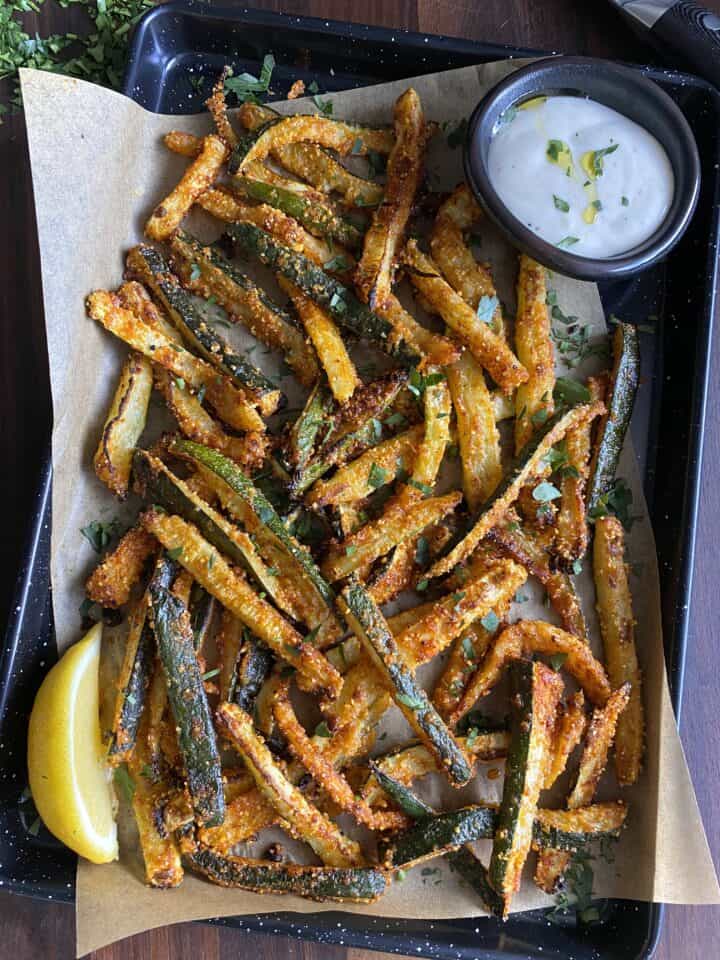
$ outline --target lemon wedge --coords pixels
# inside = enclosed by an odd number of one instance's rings
[[[106,764],[99,719],[99,670],[102,627],[100,622],[92,628],[81,641],[71,647],[46,676],[36,696],[30,719],[28,739],[29,783],[35,805],[43,822],[52,833],[70,848],[94,863],[105,863],[117,858],[118,848],[110,770]]]

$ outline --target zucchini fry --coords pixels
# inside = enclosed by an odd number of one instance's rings
[[[613,367],[606,401],[607,411],[599,426],[590,469],[590,480],[588,484],[587,505],[589,515],[593,517],[601,503],[602,497],[607,494],[615,479],[616,469],[630,422],[639,381],[640,367],[639,342],[637,328],[629,324],[619,323],[613,337]]]
[[[200,824],[212,826],[223,822],[225,810],[220,761],[213,723],[194,646],[194,637],[187,607],[166,586],[167,568],[176,569],[173,561],[165,561],[165,565],[156,570],[149,587],[151,616],[159,654],[166,680],[168,700],[174,719],[188,787],[195,815]]]
[[[303,324],[327,377],[332,393],[338,403],[345,403],[362,383],[359,377],[342,338],[333,320],[305,294],[283,277],[279,277],[278,281],[281,288],[290,296],[297,313]]]
[[[492,640],[493,634],[476,621],[472,624],[468,630],[461,633],[454,642],[446,666],[433,691],[433,701],[441,716],[446,720],[454,714],[468,683],[469,678],[482,660]],[[509,603],[502,609],[494,612],[500,618],[504,618],[509,608]]]
[[[353,154],[363,156],[370,151],[387,154],[392,150],[394,143],[394,134],[389,128],[375,128],[356,126],[337,120],[307,115],[297,115],[279,119],[275,122],[261,126],[256,137],[241,143],[233,158],[239,173],[253,163],[266,160],[271,153],[287,144],[309,141],[343,155]],[[242,107],[239,115],[241,122],[245,111]]]
[[[492,331],[491,326],[478,318],[476,314],[442,277],[436,264],[417,247],[416,241],[410,240],[405,249],[404,260],[412,283],[445,322],[467,345],[473,355],[494,380],[506,393],[510,393],[528,379],[528,373],[502,337]]]
[[[545,774],[543,789],[550,789],[560,775],[564,772],[570,755],[583,738],[587,724],[584,708],[584,693],[580,690],[573,695],[566,705],[559,704],[552,739],[549,764]]]
[[[472,700],[470,705],[488,693],[498,680],[506,664],[531,653],[541,653],[549,655],[564,655],[563,668],[573,675],[591,701],[597,705],[603,706],[611,694],[611,687],[602,664],[596,660],[587,644],[562,629],[541,621],[520,621],[502,631],[491,646],[479,670],[470,683]]]
[[[482,298],[486,297],[494,303],[492,324],[494,331],[501,334],[504,328],[501,307],[489,268],[476,261],[464,240],[463,233],[481,218],[481,211],[467,184],[461,183],[440,207],[436,217],[430,239],[431,255],[449,283],[473,310],[477,309]]]
[[[373,902],[381,896],[386,886],[386,879],[382,871],[370,868],[332,869],[325,867],[278,863],[239,857],[222,857],[211,848],[199,846],[188,855],[189,865],[220,886],[244,889],[257,893],[290,894],[321,902],[329,901],[367,903]]]
[[[244,221],[228,227],[228,236],[246,253],[255,255],[262,263],[288,279],[328,313],[335,321],[355,335],[376,343],[388,354],[408,364],[418,364],[422,358],[409,340],[399,335],[391,323],[357,299],[353,292],[316,265],[312,260],[275,239],[263,230],[250,223]]]
[[[213,87],[212,94],[205,103],[205,105],[213,118],[218,136],[231,151],[238,145],[238,137],[228,118],[225,94],[225,80],[231,72],[230,68],[226,65],[221,72]]]
[[[144,323],[132,312],[120,306],[120,298],[105,291],[97,291],[88,296],[87,307],[89,316],[98,322],[133,348],[181,379],[191,388],[197,392],[205,388],[207,400],[211,403],[222,420],[235,429],[249,431],[264,431],[264,422],[243,391],[234,385],[229,378],[220,376],[210,364],[193,355],[175,342]]]
[[[145,233],[152,240],[160,241],[168,239],[177,228],[195,201],[210,187],[217,177],[228,154],[228,150],[224,142],[217,136],[211,135],[204,138],[202,150],[188,167],[180,181],[170,194],[155,208],[145,226]]]
[[[395,546],[422,533],[427,527],[437,522],[456,508],[462,497],[458,491],[414,503],[410,507],[401,502],[389,509],[377,520],[368,523],[342,542],[331,547],[323,561],[321,569],[328,580],[335,581],[344,578],[366,563],[370,562],[387,553]]]
[[[113,767],[128,760],[134,752],[154,662],[155,641],[148,615],[149,595],[146,591],[134,606],[129,618],[129,627],[122,664],[117,683],[117,691],[108,756],[108,761]]]
[[[616,688],[627,682],[631,684],[630,700],[617,725],[615,752],[615,767],[618,781],[623,787],[635,783],[640,775],[644,749],[644,715],[641,687],[641,676],[635,645],[635,623],[624,555],[625,548],[623,527],[615,517],[601,517],[596,521],[593,559],[598,613],[608,674],[611,684]]]
[[[278,565],[282,573],[284,587],[294,588],[295,603],[302,603],[303,618],[308,620],[312,629],[325,623],[326,628],[336,624],[335,609],[335,595],[308,552],[291,534],[270,503],[237,466],[215,451],[189,441],[178,440],[173,445],[173,452],[190,459],[200,466],[202,473],[229,513],[242,522],[245,528],[254,538],[262,555]],[[330,628],[325,636],[328,641],[334,637]]]
[[[148,245],[138,245],[129,251],[126,261],[128,270],[146,284],[165,309],[173,324],[190,346],[201,354],[207,362],[228,377],[256,403],[264,417],[276,411],[281,399],[281,393],[269,379],[245,357],[238,355],[203,317],[159,253]]]
[[[408,823],[403,815],[392,812],[374,812],[361,797],[357,797],[349,783],[326,756],[318,741],[319,737],[310,738],[298,720],[289,698],[289,685],[284,681],[276,694],[273,707],[275,719],[281,732],[287,740],[292,754],[340,809],[351,814],[358,822],[376,830],[400,829]]]
[[[585,490],[589,475],[592,427],[589,422],[569,431],[566,437],[567,465],[560,486],[561,496],[556,525],[555,550],[567,566],[584,557],[587,551],[588,539],[588,529],[585,500]],[[588,385],[591,400],[603,400],[604,390],[601,381],[596,378],[589,378]]]
[[[225,818],[222,824],[214,827],[202,827],[198,832],[198,840],[201,844],[206,845],[221,856],[229,856],[238,844],[246,843],[254,839],[260,831],[277,823],[278,816],[274,807],[260,792],[257,788],[252,787],[226,804]]]
[[[383,194],[382,186],[354,175],[333,158],[329,153],[314,144],[305,142],[288,144],[272,151],[271,156],[289,171],[325,193],[339,192],[347,205],[367,207],[375,206],[382,202]],[[253,132],[269,121],[276,119],[279,115],[269,108],[247,102],[240,109],[239,116],[245,128]]]
[[[165,889],[179,886],[183,879],[183,873],[179,848],[174,838],[166,829],[161,818],[156,817],[157,811],[168,791],[168,784],[153,774],[147,738],[148,728],[148,717],[146,713],[140,728],[136,748],[128,759],[128,767],[134,786],[132,801],[133,813],[136,821],[145,870],[146,883],[152,887]]]
[[[511,674],[512,689],[511,702],[511,742],[507,760],[503,794],[489,867],[489,875],[492,886],[502,898],[504,904],[503,917],[507,918],[513,894],[519,890],[522,870],[532,844],[534,820],[549,752],[551,732],[558,702],[562,693],[563,683],[559,675],[542,664],[524,661],[514,663]]]
[[[234,704],[224,703],[217,710],[217,723],[243,757],[261,792],[276,809],[290,833],[307,842],[324,863],[330,866],[346,868],[362,865],[363,859],[359,846],[344,835],[337,826],[308,801],[305,797],[285,776],[261,738],[254,730],[251,718],[240,708]]]
[[[190,158],[195,158],[200,154],[203,144],[203,138],[184,131],[173,130],[166,133],[163,137],[163,143],[173,153]]]
[[[382,442],[348,464],[338,469],[330,480],[317,480],[306,495],[305,503],[316,508],[354,503],[369,496],[379,487],[392,482],[401,470],[410,472],[425,432],[424,425],[417,425],[402,433]]]
[[[458,359],[462,352],[462,347],[450,337],[435,333],[422,326],[402,305],[395,295],[391,293],[375,309],[375,313],[390,324],[394,337],[407,343],[426,364],[436,366],[443,366],[451,363]]]
[[[424,170],[424,155],[427,133],[420,99],[414,89],[408,88],[396,101],[394,109],[395,142],[388,159],[387,178],[382,205],[374,211],[371,225],[365,234],[363,253],[355,274],[355,285],[362,300],[373,309],[386,300],[392,290],[393,270],[411,210]]]
[[[148,359],[132,351],[128,356],[123,366],[120,376],[93,461],[96,475],[115,495],[124,500],[128,494],[133,450],[145,427],[148,406],[152,388],[152,369]]]
[[[140,580],[147,561],[157,551],[157,540],[139,525],[133,527],[123,536],[114,550],[105,557],[92,573],[86,584],[86,593],[88,598],[104,607],[117,608],[128,602],[132,587]]]
[[[210,594],[244,623],[281,658],[296,668],[309,687],[328,690],[333,695],[339,691],[342,681],[340,676],[321,653],[305,642],[299,633],[272,607],[258,596],[249,586],[242,575],[228,564],[218,551],[202,537],[197,528],[176,516],[172,516],[150,509],[143,514],[142,522]]]
[[[239,437],[228,435],[203,407],[201,402],[176,378],[171,377],[168,371],[161,367],[156,367],[154,377],[156,387],[163,397],[169,409],[175,418],[182,434],[187,438],[215,449],[226,455],[245,470],[254,471],[260,469],[268,453],[269,439],[266,433],[253,431]]]
[[[282,447],[283,462],[288,468],[296,471],[304,468],[315,450],[321,430],[325,432],[335,406],[331,391],[320,379],[309,395],[304,407],[293,424]]]
[[[476,511],[491,495],[502,478],[502,465],[499,433],[497,428],[493,400],[487,387],[481,366],[469,352],[465,352],[462,357],[446,370],[457,423],[458,441],[462,471],[463,491],[471,511]]]
[[[446,776],[454,785],[462,785],[470,779],[472,771],[468,758],[429,700],[422,688],[416,682],[412,672],[406,665],[401,652],[376,604],[360,584],[356,581],[346,585],[341,596],[347,621],[362,643],[372,662],[390,688],[394,701],[429,749],[435,753]]]
[[[375,602],[380,606],[389,602],[411,585],[415,566],[416,546],[419,538],[413,538],[397,545],[392,550],[383,560],[379,569],[374,569],[366,579],[369,592]]]
[[[268,346],[282,351],[288,364],[303,385],[311,386],[317,378],[319,371],[313,351],[309,348],[301,331],[286,311],[282,310],[270,297],[223,256],[215,247],[203,244],[184,232],[177,232],[172,242],[173,266],[188,289],[206,299],[212,296],[226,310],[232,322],[241,321],[256,338]]]
[[[517,498],[523,486],[542,469],[542,461],[552,446],[564,437],[568,430],[601,414],[605,408],[601,402],[587,404],[579,404],[567,411],[556,414],[536,433],[521,455],[512,465],[490,498],[485,502],[471,530],[449,553],[434,564],[428,573],[428,578],[434,578],[450,572],[455,566],[465,560],[475,549],[479,543],[500,520],[502,516]]]
[[[526,572],[521,566],[508,559],[488,562],[480,574],[464,583],[462,590],[456,591],[435,602],[423,617],[397,635],[396,642],[406,664],[412,669],[428,661],[441,652],[476,621],[499,609],[503,609],[526,580]]]
[[[569,811],[587,807],[593,800],[598,784],[607,764],[608,754],[616,733],[617,723],[628,704],[631,684],[627,683],[612,693],[604,707],[595,709],[589,727],[585,745],[578,769],[574,787],[568,798],[567,807]],[[564,850],[550,848],[539,851],[535,874],[535,883],[546,892],[555,893],[571,860],[571,854]]]
[[[294,619],[298,618],[293,595],[286,590],[279,576],[266,565],[248,533],[236,527],[217,510],[195,493],[186,482],[177,477],[162,461],[143,450],[138,450],[135,455],[134,468],[136,487],[146,500],[159,505],[169,512],[177,514],[196,526],[202,535],[234,564],[239,566],[254,579],[259,588],[268,594],[281,611]]]
[[[520,254],[517,296],[518,305],[515,326],[515,341],[517,357],[528,373],[529,378],[518,386],[515,396],[515,451],[518,455],[534,432],[534,425],[539,421],[544,422],[554,413],[553,391],[555,383],[554,352],[547,298],[546,269],[524,254]]]
[[[543,546],[537,531],[528,528],[520,524],[518,516],[511,508],[501,522],[489,532],[488,539],[497,544],[504,552],[526,568],[529,574],[535,577],[546,589],[549,601],[560,618],[565,629],[583,639],[587,639],[587,630],[579,599],[569,576],[561,571],[551,571],[550,555]]]

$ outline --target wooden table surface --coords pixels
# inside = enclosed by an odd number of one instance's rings
[[[38,257],[31,186],[23,119],[15,115],[0,127],[0,222],[3,226],[3,254],[0,260],[0,426],[0,501],[12,507],[5,512],[4,534],[0,539],[0,568],[6,572],[0,592],[0,622],[4,622],[35,486],[50,429],[50,404]],[[282,3],[254,0],[256,7],[483,40],[646,62],[652,56],[603,0],[363,0],[292,0]],[[711,381],[711,392],[682,729],[682,737],[716,864],[720,859],[720,818],[716,817],[719,770],[720,713],[717,709],[716,656],[713,604],[717,589],[717,522],[720,517],[720,485],[712,480],[720,465],[720,353],[716,350]],[[283,957],[310,960],[367,960],[382,955],[340,947],[317,945],[194,924],[177,926],[138,936],[92,955],[95,960],[140,960],[195,957],[210,960],[250,954],[266,960]],[[69,907],[0,894],[1,955],[16,960],[66,960],[74,955],[73,910]],[[720,937],[720,908],[669,907],[657,960],[704,960],[716,956]],[[50,1],[29,23],[42,33],[71,31],[82,23],[78,10],[63,10]],[[720,0],[704,0],[705,5],[720,13]]]

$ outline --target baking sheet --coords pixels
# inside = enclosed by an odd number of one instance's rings
[[[39,231],[54,412],[52,574],[56,631],[60,650],[78,638],[82,585],[96,559],[78,530],[92,519],[111,519],[119,510],[89,468],[95,443],[126,350],[84,315],[83,299],[90,290],[119,284],[124,251],[140,239],[147,214],[180,176],[186,161],[167,154],[160,136],[172,128],[204,133],[211,127],[206,116],[168,118],[148,113],[122,96],[79,81],[32,71],[22,72]],[[640,576],[634,580],[639,655],[644,672],[648,734],[648,762],[641,782],[626,795],[632,806],[628,828],[617,846],[614,864],[594,861],[596,895],[684,903],[718,902],[718,887],[674,721],[665,676],[654,543],[644,507],[640,477],[631,449],[625,451],[621,471],[633,489],[639,518],[629,538],[630,556]],[[144,888],[137,845],[129,842],[119,863],[98,868],[80,861],[77,890],[78,950],[80,954],[144,929],[181,920],[282,910],[309,912],[337,908],[286,897],[267,897],[219,889],[189,874],[180,890],[161,892]],[[389,122],[393,101],[411,82],[421,95],[428,119],[454,122],[466,116],[486,89],[520,63],[486,65],[332,95],[335,116],[371,123]],[[343,908],[351,912],[409,918],[474,916],[481,912],[476,899],[447,872],[428,897],[428,878],[413,870],[377,904]],[[550,281],[566,314],[576,314],[598,334],[605,326],[597,288],[555,276]],[[482,256],[491,259],[501,297],[512,307],[516,257],[484,227]],[[435,189],[448,189],[461,179],[461,156],[438,138],[429,153],[430,184]],[[513,905],[518,911],[552,902],[527,882]],[[473,793],[491,800],[499,787],[481,771]],[[252,356],[267,372],[278,372],[278,358],[258,352]],[[530,600],[515,612],[525,617],[548,614]],[[308,110],[303,100],[278,104],[283,113]],[[427,784],[427,797],[443,800],[441,784]],[[587,614],[592,610],[586,583],[578,584]],[[450,795],[454,806],[469,800],[468,789]],[[392,710],[388,726],[399,735],[399,714]]]

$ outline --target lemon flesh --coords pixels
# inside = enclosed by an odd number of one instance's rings
[[[117,858],[118,852],[112,788],[99,723],[99,671],[102,624],[96,624],[83,639],[68,650],[46,676],[36,696],[30,719],[28,739],[28,761],[30,789],[38,812],[46,827],[59,839],[77,853],[95,863],[105,863]]]

